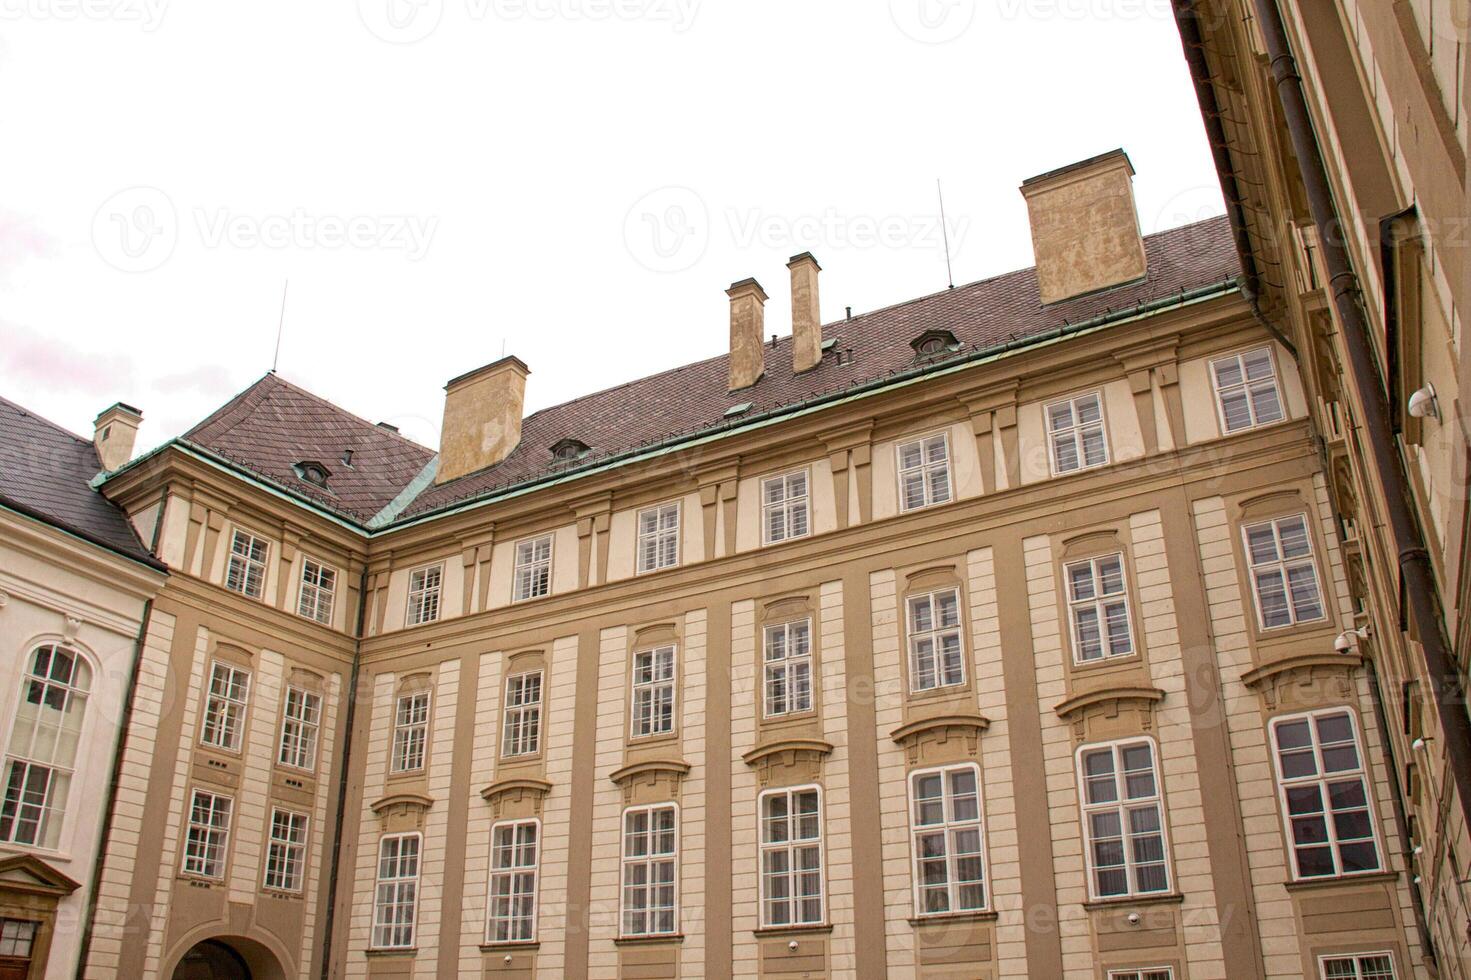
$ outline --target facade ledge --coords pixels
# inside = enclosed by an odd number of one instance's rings
[[[638,947],[645,946],[677,945],[683,943],[685,936],[681,933],[650,936],[639,936],[617,937],[613,939],[614,945],[619,947],[630,946]]]
[[[524,777],[499,780],[487,785],[480,792],[482,799],[495,806],[508,797],[532,796],[538,802],[550,793],[553,784],[546,780]]]
[[[1283,887],[1289,892],[1307,892],[1325,889],[1329,890],[1357,885],[1387,883],[1395,882],[1400,876],[1398,872],[1387,871],[1338,876],[1285,882]]]
[[[752,931],[752,935],[757,937],[768,938],[784,936],[821,935],[830,934],[833,930],[832,923],[823,923],[821,924],[778,926],[770,926],[760,927]]]
[[[1090,900],[1082,903],[1083,908],[1089,910],[1107,909],[1120,907],[1173,904],[1184,903],[1184,894],[1177,892],[1158,893],[1160,894],[1112,897]]]
[[[381,816],[392,808],[400,806],[410,809],[427,810],[434,804],[434,799],[424,794],[411,792],[401,792],[386,796],[371,804],[371,809],[375,815]]]
[[[1059,717],[1066,721],[1095,706],[1111,702],[1116,703],[1133,702],[1151,706],[1163,700],[1165,692],[1157,688],[1142,686],[1119,686],[1102,688],[1078,694],[1055,705],[1054,710]]]
[[[396,948],[391,949],[369,948],[364,951],[364,955],[370,958],[393,959],[412,959],[416,957],[418,952],[416,947]]]
[[[22,854],[0,860],[0,889],[9,892],[16,892],[60,898],[73,894],[81,885],[69,877],[33,855]]]
[[[908,922],[913,928],[936,927],[943,928],[954,924],[968,922],[982,922],[997,921],[999,917],[999,911],[982,911],[958,912],[912,917],[908,918]]]
[[[1241,680],[1249,689],[1271,688],[1280,676],[1302,672],[1311,673],[1322,671],[1346,671],[1361,665],[1363,658],[1359,653],[1330,652],[1303,654],[1286,657],[1243,673]]]
[[[490,942],[480,944],[479,948],[482,952],[491,953],[504,952],[508,953],[525,951],[530,952],[538,950],[540,945],[539,940]]]
[[[952,736],[978,736],[989,728],[989,719],[979,714],[958,713],[941,715],[915,720],[893,730],[890,734],[893,741],[901,746],[907,746],[918,742],[931,735],[943,740]]]
[[[681,760],[663,759],[654,759],[637,762],[622,767],[610,773],[610,780],[621,787],[625,787],[643,777],[656,781],[662,777],[676,782],[688,774],[691,768],[690,764]]]
[[[742,759],[749,766],[758,766],[784,754],[789,753],[794,756],[802,756],[824,758],[834,750],[831,743],[821,739],[811,738],[786,738],[765,743],[743,754]]]

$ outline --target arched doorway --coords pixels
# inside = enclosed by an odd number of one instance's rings
[[[213,937],[198,942],[181,957],[171,975],[174,980],[285,980],[286,974],[276,957],[260,943],[238,937]]]

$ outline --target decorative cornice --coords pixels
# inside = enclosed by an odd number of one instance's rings
[[[833,745],[825,740],[813,738],[788,738],[762,744],[743,754],[742,759],[749,766],[757,766],[770,761],[784,754],[790,754],[791,758],[806,757],[820,760],[833,752]]]
[[[1300,654],[1283,658],[1268,664],[1257,667],[1244,673],[1241,680],[1248,687],[1254,689],[1273,684],[1277,678],[1285,674],[1313,671],[1324,667],[1332,671],[1348,671],[1361,665],[1363,660],[1362,655],[1356,652],[1340,653],[1334,652]]]
[[[960,736],[978,736],[989,728],[989,719],[978,714],[968,713],[956,713],[915,720],[896,728],[890,733],[892,740],[901,746],[906,747],[923,739],[925,735],[936,734],[943,738],[947,738],[952,734]]]
[[[1107,687],[1078,694],[1055,705],[1054,710],[1059,717],[1066,721],[1091,707],[1110,702],[1120,703],[1133,702],[1140,702],[1150,706],[1163,700],[1165,692],[1157,688],[1142,686],[1120,686],[1118,687]]]
[[[494,804],[499,800],[514,793],[529,794],[541,799],[550,793],[553,784],[547,780],[525,777],[509,778],[493,782],[482,789],[480,795],[487,802]]]
[[[373,803],[370,808],[375,814],[380,816],[395,806],[402,806],[412,809],[427,810],[434,804],[434,799],[424,794],[412,792],[401,792],[386,796]]]
[[[23,854],[0,859],[0,894],[8,891],[62,898],[71,894],[80,888],[80,884],[58,870],[33,855]],[[35,881],[25,881],[7,876],[18,871],[31,877]]]
[[[612,772],[608,778],[622,788],[644,776],[656,779],[662,776],[678,781],[688,774],[691,768],[690,764],[681,760],[663,759],[654,759],[634,763],[624,766]]]

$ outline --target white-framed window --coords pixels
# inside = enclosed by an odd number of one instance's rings
[[[638,936],[670,934],[677,932],[678,856],[678,811],[674,803],[630,808],[624,811],[623,824],[621,911],[621,935]]]
[[[220,880],[224,875],[233,806],[233,798],[197,789],[192,792],[183,860],[183,871],[188,874]]]
[[[1164,820],[1154,742],[1147,738],[1084,746],[1078,753],[1078,773],[1091,893],[1094,898],[1165,893],[1170,887]]]
[[[536,754],[540,746],[540,714],[542,701],[543,671],[535,670],[508,676],[506,683],[506,703],[503,727],[503,740],[502,755],[507,757]]]
[[[263,595],[269,550],[268,541],[237,528],[233,533],[225,580],[225,588],[258,600]]]
[[[514,582],[513,601],[522,601],[549,595],[550,591],[553,539],[551,534],[517,542],[515,549]]]
[[[336,570],[312,558],[304,557],[299,594],[298,612],[302,616],[324,625],[331,625],[335,599]]]
[[[375,891],[372,947],[380,950],[413,947],[415,935],[421,842],[421,836],[418,832],[385,836],[381,839]]]
[[[1329,955],[1319,957],[1321,980],[1396,980],[1393,954],[1387,951]]]
[[[769,544],[806,536],[810,532],[809,481],[808,472],[805,469],[764,479],[761,484],[763,527],[763,542]]]
[[[1048,404],[1045,410],[1053,475],[1060,475],[1107,464],[1109,460],[1101,393],[1094,392]]]
[[[55,644],[44,644],[31,652],[21,688],[6,750],[5,795],[0,810],[0,841],[49,849],[57,849],[74,771],[92,676],[90,665],[77,652]]]
[[[905,512],[950,501],[952,497],[947,433],[937,434],[899,444],[897,448],[899,491],[901,510]]]
[[[965,680],[964,654],[958,589],[950,588],[911,596],[906,600],[911,690],[916,692],[963,684]]]
[[[1120,970],[1110,970],[1107,975],[1109,980],[1174,980],[1173,968],[1168,966],[1157,966],[1145,968],[1132,968]]]
[[[1245,526],[1243,530],[1259,621],[1264,630],[1324,619],[1326,615],[1322,600],[1306,514],[1297,514]]]
[[[307,839],[308,818],[306,814],[273,807],[263,883],[265,889],[288,892],[300,892],[302,888]]]
[[[1282,420],[1285,416],[1270,348],[1263,347],[1211,360],[1211,370],[1223,432],[1229,434]]]
[[[1273,719],[1271,726],[1280,798],[1287,836],[1293,855],[1294,877],[1298,879],[1334,877],[1381,870],[1368,778],[1353,713],[1344,707]]]
[[[424,767],[430,702],[430,695],[427,689],[400,695],[396,700],[391,759],[391,771],[395,773],[419,770]]]
[[[912,772],[910,776],[911,830],[916,916],[984,910],[987,906],[979,768],[974,763]]]
[[[680,504],[676,501],[640,510],[637,515],[637,572],[642,573],[674,567],[679,564]]]
[[[821,789],[816,786],[802,786],[764,792],[759,801],[759,840],[761,879],[761,926],[768,927],[821,924],[825,915],[825,897]]]
[[[283,765],[307,771],[314,771],[320,725],[322,700],[320,695],[295,686],[288,686],[285,695],[278,762]]]
[[[631,718],[631,733],[634,738],[673,732],[675,721],[676,650],[674,645],[669,644],[635,652],[632,679]]]
[[[205,745],[230,751],[239,751],[243,739],[244,722],[249,696],[250,672],[220,661],[212,663],[200,740]]]
[[[5,918],[0,920],[0,956],[28,958],[32,955],[34,946],[40,927],[40,921],[21,919]]]
[[[1108,555],[1067,563],[1064,568],[1069,605],[1075,659],[1080,663],[1133,654],[1134,648],[1122,553]]]
[[[764,709],[766,717],[776,717],[812,710],[812,698],[811,619],[803,619],[786,623],[767,626],[764,630]]]
[[[407,608],[407,625],[411,626],[436,621],[440,614],[440,601],[443,575],[443,564],[436,564],[413,570],[410,574]]]
[[[530,942],[536,940],[536,929],[540,836],[540,821],[535,819],[497,823],[492,829],[491,863],[486,936],[487,942],[498,943]]]

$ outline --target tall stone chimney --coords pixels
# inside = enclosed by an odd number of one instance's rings
[[[753,385],[764,372],[763,336],[764,326],[764,304],[768,297],[758,282],[752,278],[733,283],[727,291],[730,301],[730,331],[729,390],[733,391]]]
[[[119,401],[97,416],[94,423],[94,442],[103,471],[110,472],[119,468],[132,459],[138,429],[142,420],[142,411]]]
[[[795,374],[807,371],[819,364],[822,356],[822,336],[818,284],[819,264],[810,252],[804,252],[791,258],[788,263],[791,279],[791,297],[793,340],[793,367]]]
[[[508,356],[451,380],[447,385],[436,483],[441,483],[484,469],[505,459],[519,445],[523,413],[525,382],[530,370],[519,358]]]
[[[1045,305],[1141,279],[1146,274],[1146,259],[1132,188],[1133,166],[1121,148],[1025,180],[1020,188],[1028,207],[1041,300]]]

